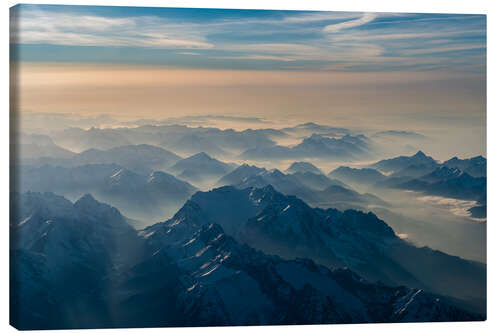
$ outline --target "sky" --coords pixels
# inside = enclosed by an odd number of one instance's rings
[[[41,61],[142,64],[197,68],[226,69],[360,71],[423,70],[453,69],[462,71],[485,72],[486,17],[482,15],[422,14],[285,11],[120,7],[33,5],[18,5],[11,10],[12,24],[11,42],[17,46],[19,60],[37,62]]]
[[[334,125],[427,131],[446,133],[449,142],[466,132],[473,138],[466,143],[468,148],[484,154],[486,146],[486,16],[478,15],[281,11],[123,7],[19,5],[11,9],[11,58],[15,67],[20,111],[95,114],[105,113],[124,118],[164,118],[189,115],[212,114],[240,115],[303,121],[316,121]]]

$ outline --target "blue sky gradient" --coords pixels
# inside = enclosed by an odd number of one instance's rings
[[[38,5],[18,5],[11,9],[11,49],[14,60],[30,62],[63,62],[160,65],[181,68],[283,70],[370,72],[411,70],[418,71],[442,71],[486,73],[486,15],[372,13],[246,10],[80,6]]]

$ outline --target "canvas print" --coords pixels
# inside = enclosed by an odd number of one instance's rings
[[[148,327],[481,321],[486,320],[486,15],[122,7],[45,5],[18,5],[11,8],[10,47],[11,92],[10,127],[10,322],[17,329],[68,329]]]

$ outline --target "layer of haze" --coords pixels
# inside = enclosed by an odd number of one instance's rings
[[[210,114],[215,115],[260,117],[271,120],[272,124],[263,123],[257,127],[281,127],[296,123],[313,121],[318,123],[345,127],[359,131],[382,130],[412,130],[437,139],[431,152],[438,158],[447,158],[451,154],[468,156],[486,153],[486,133],[485,76],[481,74],[454,73],[438,71],[402,71],[361,73],[245,70],[203,70],[140,66],[76,64],[19,63],[16,69],[19,111],[62,113],[77,113],[84,117],[106,114],[121,120],[154,119]],[[242,124],[235,124],[234,128],[241,128]]]

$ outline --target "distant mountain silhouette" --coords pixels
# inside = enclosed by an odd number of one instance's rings
[[[213,180],[214,183],[219,178],[236,168],[236,166],[232,164],[222,162],[209,156],[208,154],[202,152],[179,161],[170,168],[174,172],[176,173],[178,177],[196,184],[202,183]]]
[[[327,187],[332,185],[336,185],[348,189],[351,187],[337,179],[327,177],[323,174],[319,174],[310,172],[296,172],[290,175],[301,183],[312,189],[317,190],[323,190]]]
[[[219,180],[218,185],[233,185],[238,188],[257,187],[263,187],[271,185],[281,192],[290,195],[295,195],[313,206],[334,207],[341,209],[356,208],[361,208],[373,205],[377,205],[388,206],[389,204],[372,194],[361,194],[353,190],[347,185],[339,180],[328,178],[327,176],[309,172],[298,172],[291,174],[285,174],[276,169],[269,171],[263,168],[250,167],[244,164]]]
[[[239,156],[243,159],[260,160],[269,160],[311,158],[321,158],[331,160],[354,160],[359,158],[368,156],[370,153],[370,140],[366,137],[362,135],[358,135],[354,136],[347,134],[339,138],[326,136],[318,134],[312,134],[311,136],[304,139],[298,144],[291,147],[280,146],[278,145],[248,149]]]
[[[341,166],[330,172],[327,176],[334,178],[339,179],[348,183],[365,184],[372,184],[381,181],[387,178],[375,169],[367,168],[357,169],[344,166]]]
[[[486,177],[473,177],[468,174],[457,169],[450,169],[446,167],[440,167],[431,173],[422,177],[398,184],[397,187],[425,193],[432,195],[436,195],[465,200],[474,200],[483,203],[486,201]]]
[[[454,157],[444,162],[442,165],[451,168],[457,168],[469,174],[474,177],[486,177],[486,159],[482,156],[477,156],[472,158],[466,159],[461,159]]]
[[[323,174],[323,172],[314,165],[312,163],[306,162],[293,162],[285,172],[287,173],[291,173],[302,172],[302,173],[309,172],[319,174]]]
[[[73,197],[80,196],[85,193],[91,193],[98,198],[106,201],[121,209],[129,217],[144,221],[164,219],[174,213],[197,189],[188,183],[166,173],[158,171],[147,176],[133,172],[115,164],[93,164],[69,168],[54,166],[32,167],[24,167],[17,171],[19,180],[18,189],[24,191],[54,192],[58,194]]]
[[[88,149],[78,154],[74,154],[65,157],[56,158],[51,155],[44,155],[36,160],[32,160],[30,164],[37,166],[50,165],[70,167],[91,164],[110,164],[115,163],[135,172],[146,175],[157,170],[165,170],[181,159],[181,157],[160,147],[144,144],[132,145],[121,146],[105,150],[95,149]]]
[[[420,151],[412,156],[402,156],[391,159],[379,161],[371,166],[384,171],[394,172],[389,176],[373,184],[374,187],[385,187],[396,188],[418,192],[430,195],[440,196],[457,199],[477,201],[478,205],[469,210],[472,217],[482,218],[486,218],[486,159],[481,156],[468,159],[461,159],[454,157],[440,164],[430,157]],[[467,170],[477,175],[473,176],[466,171]]]
[[[281,131],[292,134],[302,136],[309,136],[313,134],[323,134],[333,136],[343,135],[350,134],[349,130],[345,128],[335,127],[324,125],[317,124],[313,122],[307,122],[309,123],[304,123],[297,125],[293,127],[283,128]]]
[[[410,131],[388,130],[384,131],[379,131],[372,135],[373,138],[384,138],[391,139],[395,138],[412,139],[423,140],[427,139],[427,137],[419,133],[414,132]]]
[[[438,165],[438,162],[431,157],[426,155],[422,151],[418,151],[415,155],[411,156],[402,156],[390,159],[382,160],[372,165],[372,167],[380,171],[387,172],[397,172],[414,165],[425,166],[423,167],[435,169]]]
[[[100,129],[94,128],[87,130],[71,128],[54,133],[54,141],[64,147],[71,147],[78,151],[82,151],[93,148],[105,150],[116,147],[133,144],[150,144],[184,154],[195,154],[203,151],[214,156],[224,156],[233,151],[241,152],[250,148],[270,146],[276,144],[271,138],[285,136],[286,134],[277,130],[252,130],[236,131],[232,129],[223,130],[207,127],[190,127],[183,125],[143,125],[145,126]]]
[[[27,134],[21,133],[23,134],[13,134],[10,144],[12,153],[16,155],[16,159],[10,162],[13,163],[30,163],[40,158],[49,156],[53,158],[71,158],[76,154],[71,151],[56,145],[50,137],[45,135]]]
[[[220,186],[237,184],[241,182],[245,179],[267,171],[265,168],[261,168],[251,165],[245,163],[227,174],[220,178],[216,185]]]

